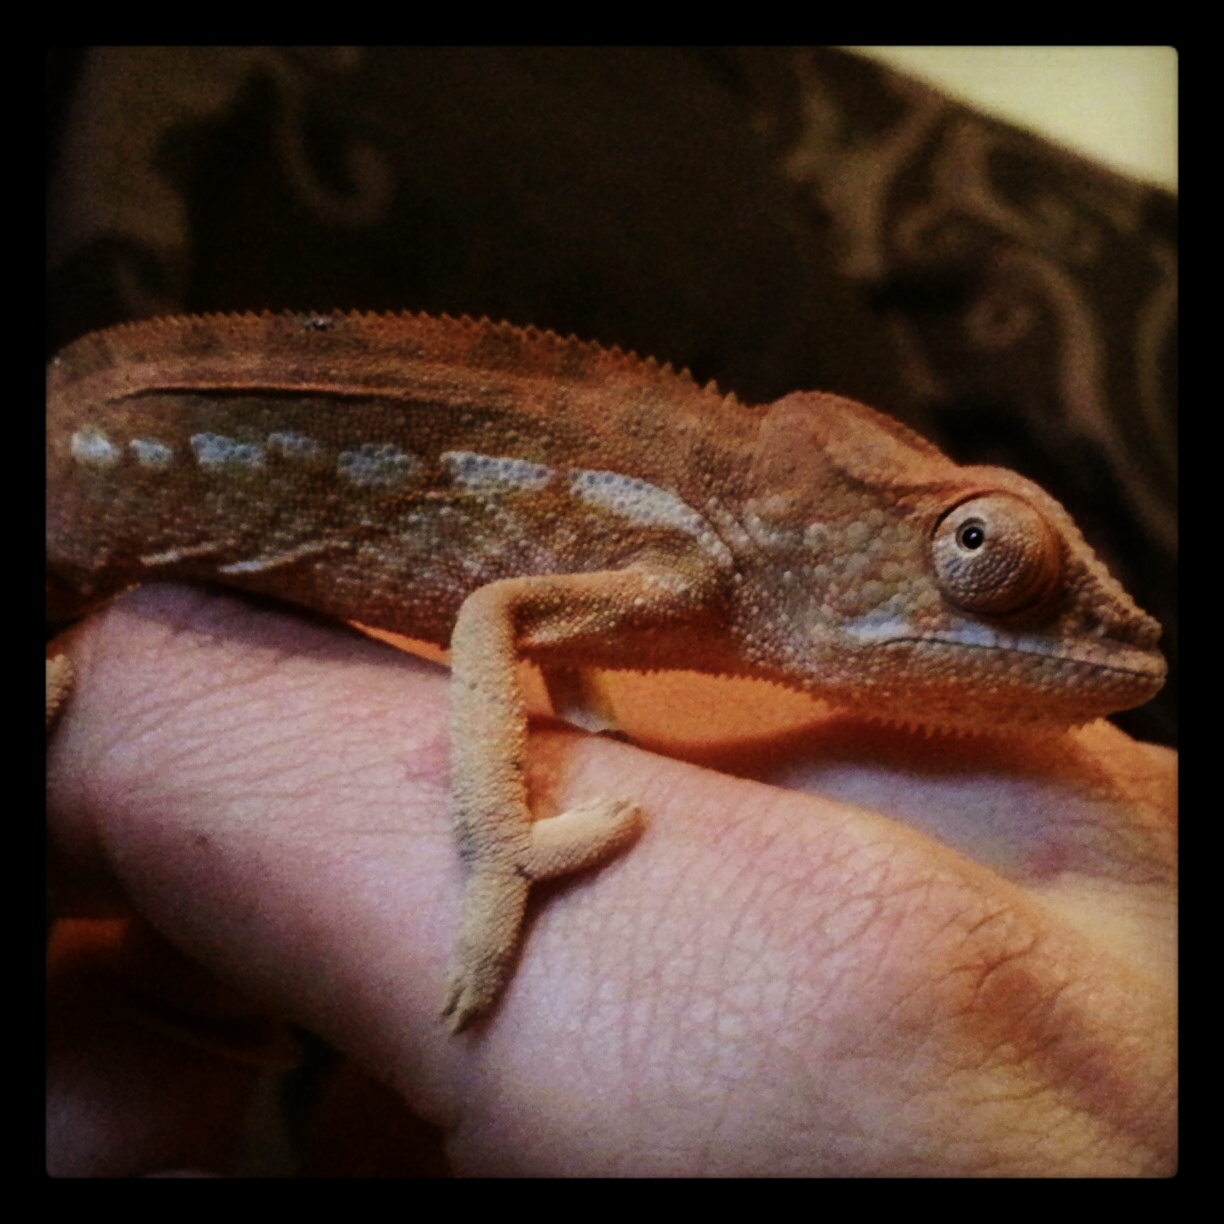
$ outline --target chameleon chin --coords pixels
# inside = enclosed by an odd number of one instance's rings
[[[1000,468],[959,466],[905,427],[864,406],[829,394],[799,393],[753,408],[651,360],[508,324],[413,315],[185,316],[89,334],[56,356],[47,372],[47,535],[49,616],[64,620],[129,586],[152,579],[198,580],[271,594],[318,612],[450,647],[452,654],[452,810],[468,878],[445,1012],[456,1031],[491,1007],[513,964],[530,883],[589,866],[630,843],[642,815],[624,799],[601,796],[555,818],[532,822],[521,767],[526,751],[526,715],[516,661],[635,670],[669,668],[770,679],[875,717],[966,729],[1001,723],[1067,727],[1147,701],[1164,683],[1158,624],[1138,609],[1091,551],[1062,507],[1031,482]],[[68,675],[62,663],[49,673],[48,714],[65,696]]]

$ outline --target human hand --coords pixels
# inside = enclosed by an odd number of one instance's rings
[[[998,762],[967,784],[973,808],[1022,791],[1040,808],[1020,839],[951,845],[879,812],[898,774],[860,765],[857,806],[717,774],[604,739],[553,728],[532,734],[536,810],[545,815],[597,794],[629,794],[648,815],[642,840],[607,866],[536,890],[519,966],[490,1018],[453,1038],[439,1015],[462,878],[447,819],[446,673],[349,633],[196,591],[149,587],[84,625],[72,645],[78,685],[48,753],[53,895],[61,913],[134,912],[238,995],[327,1039],[444,1132],[453,1169],[461,1173],[966,1175],[1157,1174],[1175,1170],[1174,828],[1162,798],[1173,785],[1168,754],[1087,732],[1051,764]],[[114,1075],[79,1055],[92,1018],[78,1007],[51,1041],[49,1170],[62,1173],[139,1172],[177,1161],[225,1171],[224,1154],[244,1125],[251,1074],[223,1049],[130,1056],[153,1041],[143,1031]],[[177,1003],[230,1018],[243,1009],[202,974],[182,987]],[[921,749],[909,764],[926,784],[943,767],[924,768]],[[957,741],[949,751],[980,753],[975,741]],[[58,968],[79,975],[80,955]]]

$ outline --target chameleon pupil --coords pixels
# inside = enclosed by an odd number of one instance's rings
[[[981,525],[976,523],[971,523],[962,527],[960,534],[960,542],[963,547],[969,550],[975,550],[981,547],[985,541],[985,532]]]

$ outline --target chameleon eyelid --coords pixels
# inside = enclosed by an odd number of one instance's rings
[[[950,508],[937,523],[932,536],[931,553],[936,579],[947,598],[960,610],[977,614],[999,616],[1025,611],[1042,602],[1057,586],[1062,574],[1062,557],[1058,537],[1045,515],[1013,493],[1001,491],[977,495]],[[982,538],[974,544],[967,541],[963,534],[971,528],[979,529]]]

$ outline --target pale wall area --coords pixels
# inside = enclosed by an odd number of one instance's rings
[[[845,49],[881,59],[897,68],[924,79],[973,106],[1036,131],[1129,174],[1177,191],[1177,51],[1168,47],[857,47]]]

